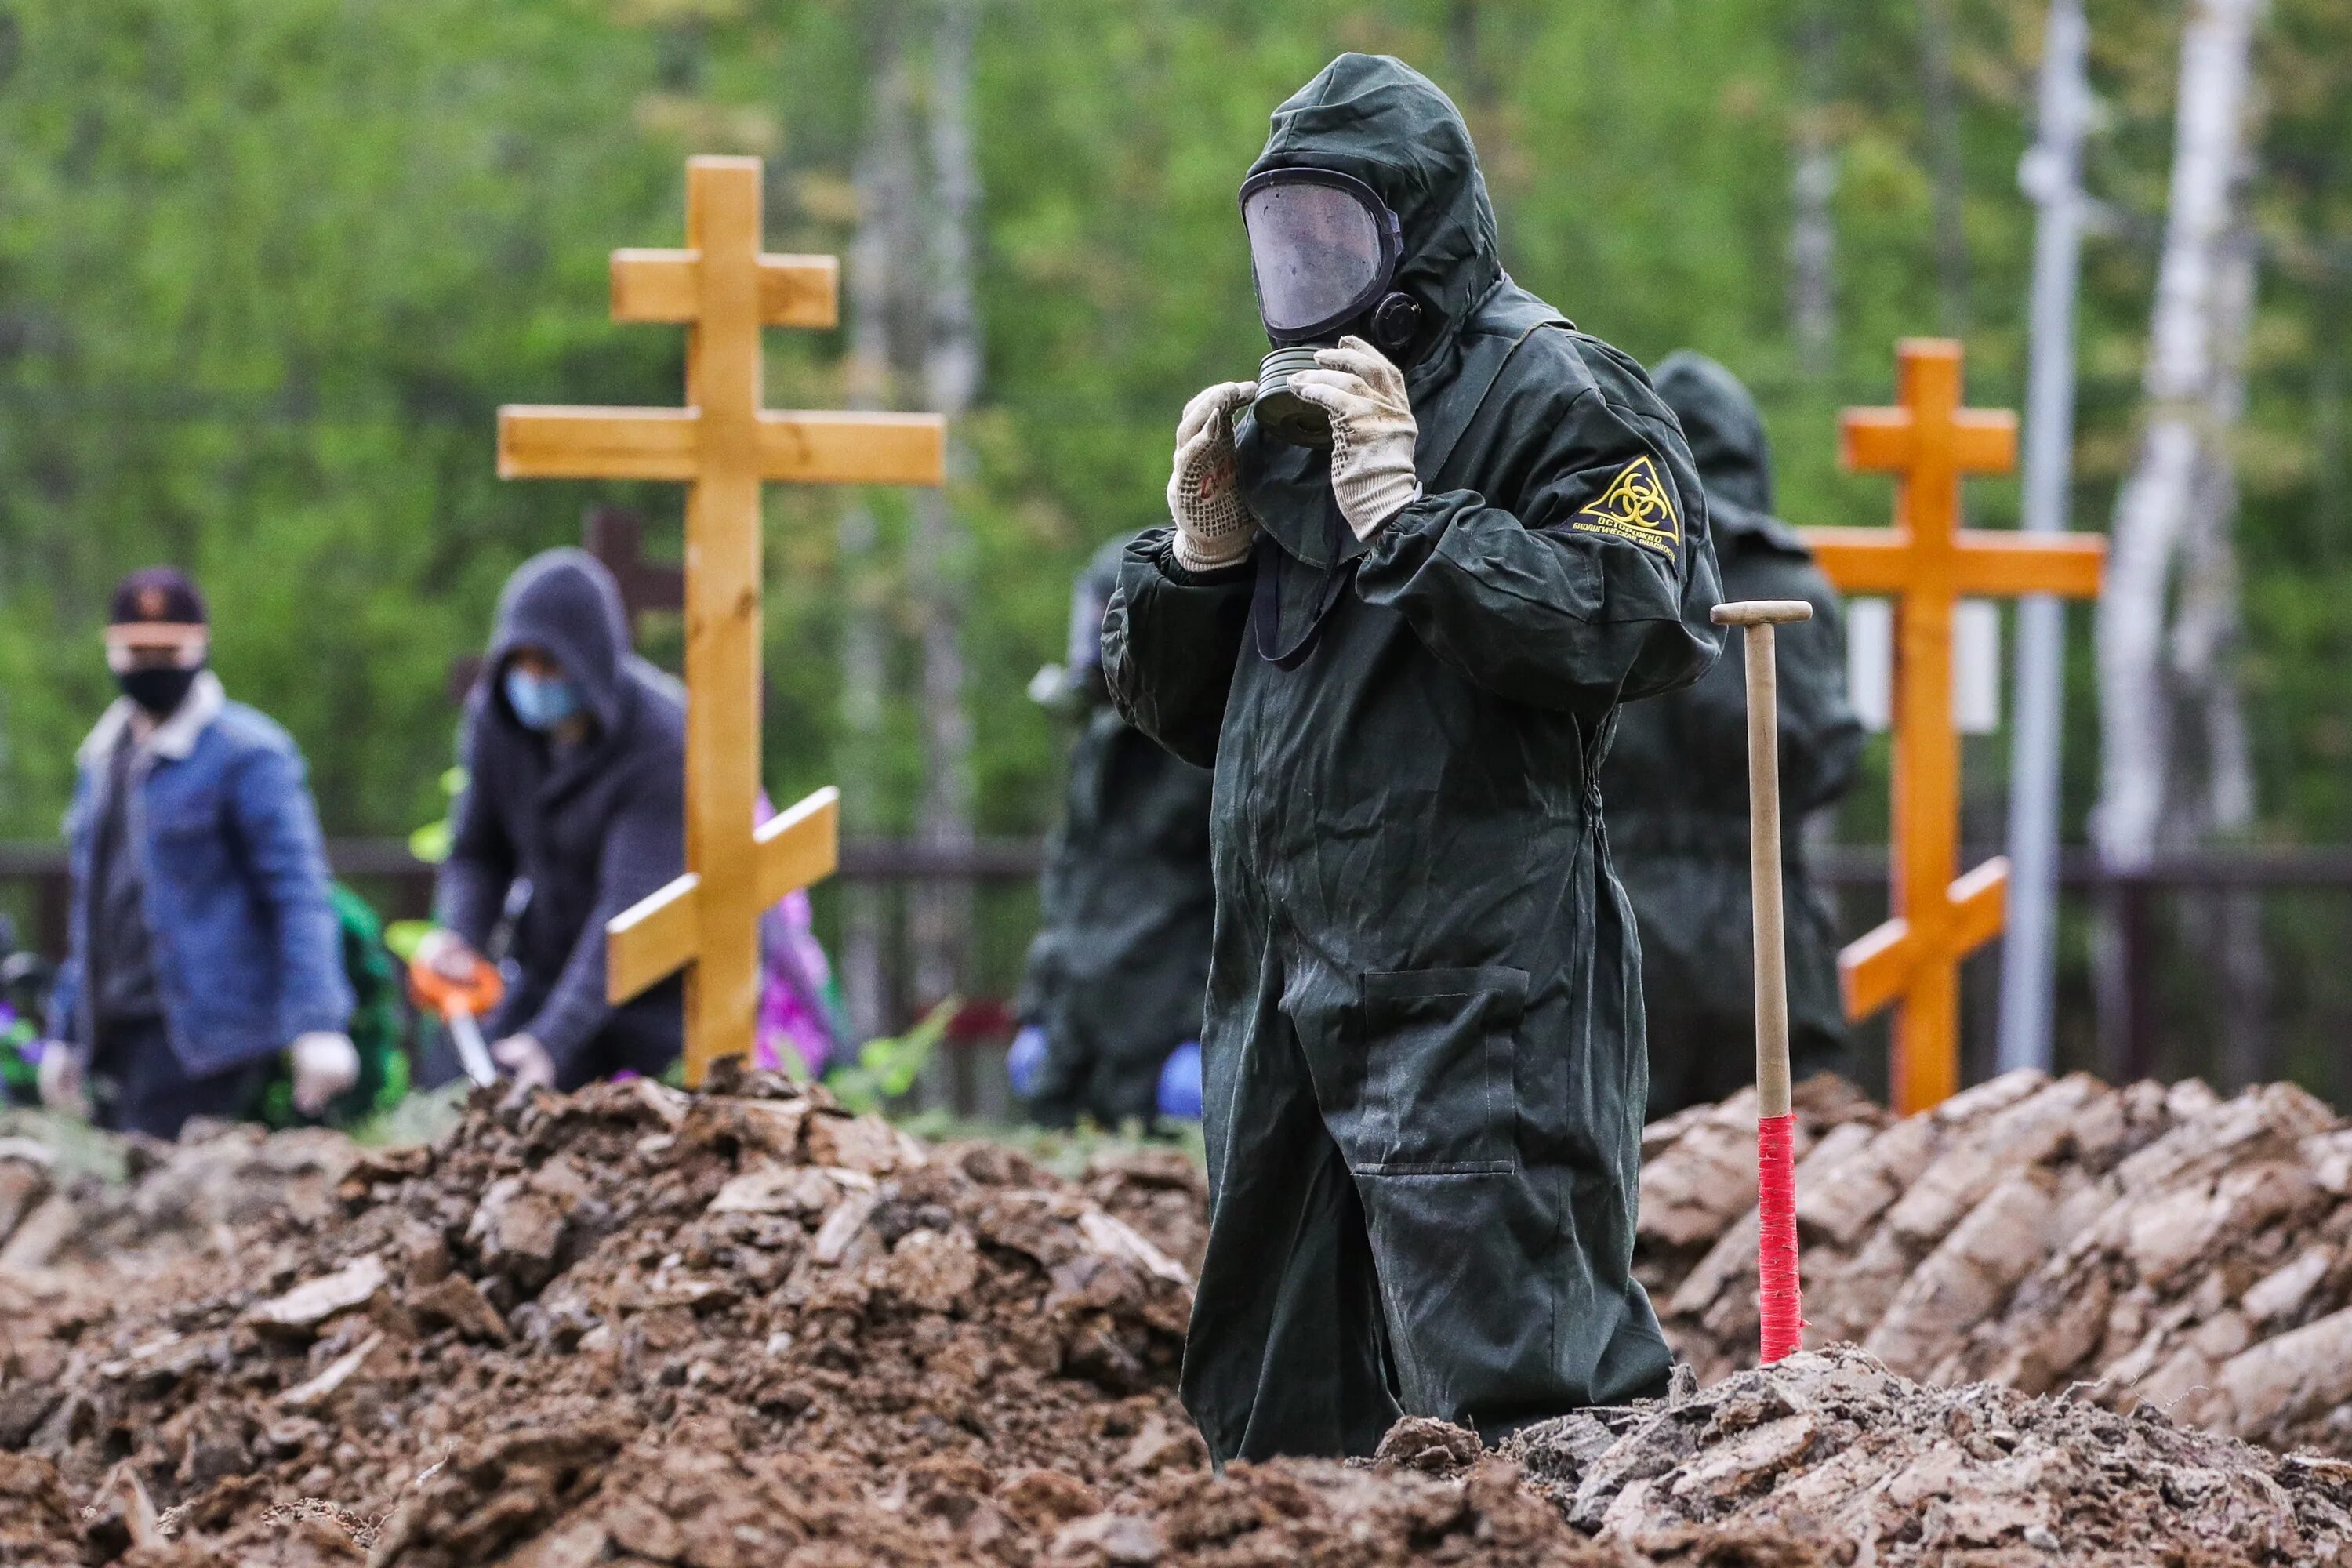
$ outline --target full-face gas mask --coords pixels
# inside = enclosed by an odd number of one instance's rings
[[[1307,167],[1284,167],[1254,174],[1241,187],[1240,203],[1251,249],[1261,318],[1275,349],[1262,363],[1254,414],[1266,434],[1297,446],[1322,447],[1331,443],[1328,416],[1290,392],[1289,377],[1314,365],[1317,349],[1335,345],[1344,333],[1356,332],[1393,358],[1410,347],[1421,327],[1422,308],[1412,297],[1391,288],[1402,252],[1402,225],[1370,185],[1343,173]]]

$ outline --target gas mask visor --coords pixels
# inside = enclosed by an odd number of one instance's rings
[[[1322,411],[1299,402],[1288,390],[1289,375],[1313,366],[1316,348],[1334,343],[1342,331],[1384,299],[1402,252],[1401,223],[1370,186],[1342,173],[1311,168],[1279,168],[1260,173],[1244,183],[1240,195],[1261,318],[1275,350],[1262,363],[1255,415],[1268,433],[1298,446],[1327,446],[1330,437]]]

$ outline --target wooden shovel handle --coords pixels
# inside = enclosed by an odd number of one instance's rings
[[[1810,603],[1803,601],[1778,600],[1759,600],[1717,605],[1710,613],[1715,625],[1752,627],[1806,621],[1811,618],[1813,612]]]
[[[1775,626],[1811,619],[1811,605],[1801,601],[1756,601],[1718,605],[1711,613],[1716,624],[1745,628],[1750,801],[1759,1133],[1759,1297],[1761,1358],[1768,1365],[1801,1347],[1803,1326],[1795,1214],[1793,1126],[1785,963],[1784,906],[1778,751]]]
[[[1785,963],[1784,904],[1777,721],[1776,626],[1811,619],[1811,606],[1803,601],[1763,600],[1719,605],[1711,613],[1716,624],[1745,628],[1755,980],[1757,1072],[1759,1117],[1776,1117],[1790,1111],[1790,1073]]]

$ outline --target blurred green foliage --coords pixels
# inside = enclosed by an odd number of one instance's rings
[[[828,1070],[824,1081],[845,1107],[858,1114],[880,1114],[889,1103],[908,1094],[945,1040],[949,1028],[962,1007],[961,998],[951,995],[937,1005],[903,1035],[866,1040],[852,1058]],[[784,1056],[785,1071],[798,1077],[798,1056],[788,1052]]]
[[[669,487],[497,482],[491,447],[499,402],[675,403],[683,334],[607,321],[604,258],[613,247],[679,242],[683,156],[702,150],[764,154],[772,248],[844,251],[874,41],[888,0],[0,0],[0,837],[48,837],[68,795],[74,745],[110,692],[94,635],[115,575],[154,559],[190,565],[213,598],[223,675],[302,742],[331,833],[400,833],[439,813],[455,718],[444,690],[450,659],[482,644],[498,584],[528,552],[577,538],[582,507],[606,499],[644,507],[656,550],[674,552],[680,498]],[[1099,539],[1158,519],[1174,411],[1199,384],[1246,373],[1261,351],[1233,196],[1275,103],[1341,47],[1397,52],[1454,90],[1482,142],[1513,271],[1590,328],[1647,359],[1695,343],[1753,381],[1779,446],[1785,511],[1801,521],[1882,522],[1888,485],[1835,472],[1834,408],[1886,396],[1896,335],[1957,328],[1969,339],[1973,400],[2017,403],[2032,214],[2014,181],[2029,127],[2042,6],[2032,0],[1952,0],[1968,273],[1964,295],[1939,293],[1916,11],[1852,0],[1640,0],[1578,6],[1524,0],[988,0],[976,67],[985,378],[956,506],[974,535],[968,644],[982,831],[1033,833],[1051,816],[1058,737],[1022,685],[1061,645],[1068,576]],[[2337,676],[2351,641],[2346,418],[2352,79],[2338,0],[2279,0],[2259,61],[2267,112],[2256,185],[2266,257],[2244,453],[2246,590],[2266,830],[2278,837],[2352,837],[2352,720]],[[2153,0],[2092,0],[2101,121],[2090,167],[2114,220],[2086,252],[2078,525],[2103,527],[2129,445],[2167,167],[2179,6]],[[838,757],[839,492],[772,494],[768,777],[780,800],[833,776]],[[1837,342],[1824,374],[1800,374],[1788,310],[1791,144],[1806,113],[1837,150]],[[861,828],[903,827],[919,782],[902,506],[884,497],[881,598],[896,636],[883,798],[855,803]],[[842,334],[771,333],[771,403],[840,407]],[[2068,820],[2080,824],[2095,778],[2088,658],[2074,659]],[[1973,487],[1979,519],[2010,519],[2014,484]],[[2000,790],[1999,757],[1972,755],[1974,796]],[[921,50],[928,8],[907,5],[908,37]],[[1866,790],[1849,829],[1879,826]]]

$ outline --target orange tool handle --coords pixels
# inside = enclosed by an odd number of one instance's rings
[[[472,980],[457,983],[423,962],[421,957],[411,961],[408,973],[412,993],[420,1005],[430,1008],[446,1020],[457,1012],[478,1018],[493,1009],[504,996],[504,982],[497,967],[485,961],[477,961]]]

